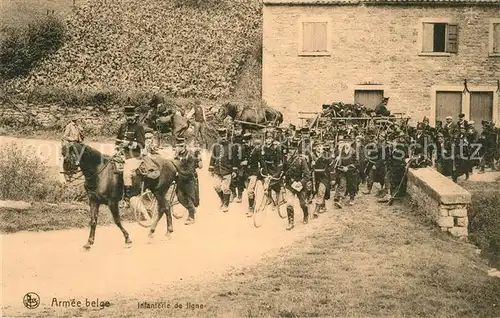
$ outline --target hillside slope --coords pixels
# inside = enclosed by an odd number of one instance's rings
[[[80,6],[68,20],[69,40],[55,55],[42,63],[27,77],[10,83],[23,91],[44,88],[67,91],[116,91],[128,93],[132,91],[149,92],[155,87],[168,94],[185,97],[218,98],[228,96],[235,87],[239,72],[252,52],[261,31],[261,6],[258,0],[208,0],[203,6],[177,6],[175,0],[150,0],[146,2],[138,0],[90,0]]]

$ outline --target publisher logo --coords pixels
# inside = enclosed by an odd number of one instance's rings
[[[28,292],[30,293],[25,294],[23,298],[23,303],[25,307],[29,309],[33,309],[37,308],[40,304],[40,299],[39,295],[33,292]]]

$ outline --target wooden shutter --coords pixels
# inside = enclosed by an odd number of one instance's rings
[[[422,52],[433,52],[434,50],[434,24],[432,23],[423,23],[422,48]]]
[[[462,92],[458,91],[457,92],[449,91],[437,91],[436,94],[436,121],[440,121],[445,122],[445,117],[449,116],[453,117],[454,121],[457,121],[457,117],[462,111]]]
[[[470,92],[470,119],[474,121],[476,129],[480,130],[482,120],[491,121],[493,120],[493,92]]]
[[[456,24],[448,24],[447,27],[448,38],[447,47],[447,52],[450,53],[457,53],[458,49],[458,25]]]
[[[314,43],[313,48],[314,52],[326,52],[327,50],[327,23],[325,22],[317,22],[319,23],[314,23]]]
[[[496,23],[494,24],[493,25],[493,53],[500,53],[500,23]]]
[[[354,99],[355,103],[358,103],[370,109],[375,109],[375,107],[379,105],[382,101],[384,96],[384,91],[382,90],[355,90],[355,94]]]
[[[303,28],[302,40],[303,42],[303,51],[308,52],[312,52],[314,48],[314,23],[310,22],[305,22],[302,24]]]

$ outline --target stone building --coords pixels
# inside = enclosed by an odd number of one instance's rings
[[[480,126],[481,119],[492,120],[499,124],[500,36],[500,0],[277,0],[263,0],[263,80],[262,95],[268,104],[283,111],[288,122],[298,122],[297,111],[320,111],[322,104],[340,101],[346,103],[359,102],[368,107],[374,107],[385,97],[390,97],[388,107],[394,113],[406,113],[414,122],[428,116],[432,123],[451,114],[456,119],[461,112]]]

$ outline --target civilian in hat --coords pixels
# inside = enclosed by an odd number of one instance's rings
[[[339,140],[339,152],[335,160],[334,169],[335,167],[335,186],[334,205],[338,208],[342,208],[342,202],[346,193],[349,197],[348,205],[353,205],[357,191],[358,181],[357,182],[358,173],[357,157],[355,151],[352,147],[352,140],[345,139],[343,140]]]
[[[223,127],[218,129],[219,138],[218,142],[213,147],[210,161],[209,170],[216,179],[214,188],[221,201],[221,210],[224,212],[228,212],[231,193],[230,184],[231,186],[231,179],[236,177],[239,164],[237,155],[234,155],[232,147],[227,138],[227,129]]]
[[[457,127],[453,122],[453,118],[452,116],[448,116],[444,119],[446,119],[446,122],[443,127],[443,133],[445,137],[445,139],[448,139],[452,137],[455,133]]]
[[[303,224],[308,224],[308,207],[306,202],[305,191],[311,181],[311,176],[309,168],[305,158],[301,156],[298,152],[292,151],[287,159],[287,168],[284,177],[285,178],[286,196],[286,205],[288,220],[288,225],[287,230],[292,230],[294,227],[294,211],[295,201],[297,198],[303,212]],[[298,147],[299,140],[295,139],[291,141],[291,148]]]
[[[192,225],[195,221],[196,207],[199,207],[199,187],[196,169],[200,169],[199,160],[191,150],[187,149],[184,138],[176,138],[174,163],[178,170],[176,193],[179,203],[188,210],[188,217],[184,225]]]
[[[259,172],[261,165],[261,153],[262,147],[261,140],[257,138],[249,141],[248,153],[246,157],[246,174],[248,178],[247,192],[248,198],[248,206],[247,217],[251,217],[253,215],[255,206],[255,189],[257,181],[261,177]]]
[[[143,126],[139,123],[137,121],[135,114],[135,108],[132,106],[126,106],[125,109],[126,122],[122,124],[119,128],[117,136],[116,145],[117,149],[122,149],[125,155],[125,159],[123,175],[124,189],[124,201],[128,203],[130,198],[132,195],[132,176],[141,163],[142,150],[145,146],[145,131]]]
[[[83,130],[81,126],[79,125],[78,121],[79,117],[73,114],[70,118],[69,122],[65,127],[62,139],[63,143],[82,143],[84,140]]]

